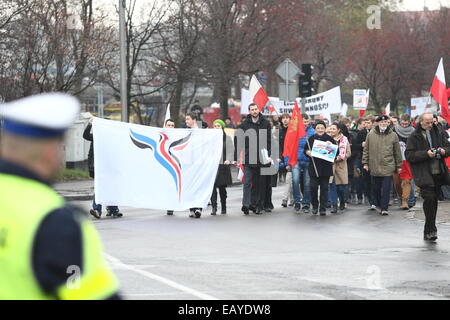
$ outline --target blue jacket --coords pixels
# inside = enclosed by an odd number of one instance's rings
[[[298,145],[298,161],[301,162],[305,162],[309,163],[310,162],[310,158],[305,155],[304,152],[305,146],[307,143],[306,139],[308,139],[315,134],[315,131],[311,124],[310,126],[309,124],[308,128],[306,128],[306,132],[307,136],[300,139]]]

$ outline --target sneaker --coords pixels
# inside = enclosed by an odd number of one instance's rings
[[[317,208],[313,208],[312,210],[312,214],[315,215],[317,215],[318,211],[318,209]]]
[[[201,216],[201,211],[198,209],[196,209],[194,213],[195,217],[196,218],[200,218]]]
[[[333,206],[331,212],[332,214],[336,214],[338,212],[338,208],[337,205],[335,206]]]
[[[303,213],[308,214],[309,212],[309,206],[306,205],[302,207]]]
[[[242,206],[241,211],[246,215],[250,214],[249,213],[249,208],[244,206]]]
[[[294,210],[297,212],[299,212],[301,210],[301,206],[300,203],[296,203],[294,206]]]
[[[287,208],[287,200],[283,200],[281,205],[283,206],[281,207]]]
[[[100,219],[101,217],[101,213],[100,213],[96,210],[92,209],[89,211],[91,215],[95,217],[96,219]]]
[[[377,207],[375,206],[377,205],[371,205],[368,209],[368,210],[373,211],[375,211]]]
[[[320,216],[326,216],[326,211],[322,211],[321,209],[320,214]]]
[[[291,207],[295,206],[294,205],[293,201],[292,203],[291,201],[288,206]]]
[[[383,210],[379,213],[383,216],[385,216],[389,215],[388,211],[387,210]]]

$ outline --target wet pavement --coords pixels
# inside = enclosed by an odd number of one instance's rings
[[[106,217],[93,221],[99,232],[103,241],[107,257],[120,281],[122,294],[128,299],[322,299],[450,299],[450,226],[446,223],[438,225],[438,242],[429,244],[423,241],[423,223],[420,219],[420,204],[411,212],[391,209],[391,214],[385,217],[367,210],[366,206],[351,205],[343,214],[322,217],[309,214],[297,214],[290,208],[281,208],[281,196],[284,186],[273,189],[273,201],[276,208],[272,213],[244,216],[241,212],[242,186],[228,188],[228,215],[210,216],[210,206],[199,219],[187,218],[188,212],[175,212],[175,216],[168,216],[162,211],[130,208],[120,208],[125,217],[117,219]],[[448,213],[448,203],[440,203],[439,217],[445,218]],[[91,201],[75,201],[83,207],[89,209]]]

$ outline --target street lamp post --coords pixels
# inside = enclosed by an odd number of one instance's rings
[[[126,0],[119,0],[119,14],[120,36],[120,66],[121,64],[120,71],[120,78],[121,84],[120,88],[121,102],[121,106],[122,110],[121,115],[121,120],[124,122],[128,122],[127,89],[127,72],[126,49],[126,39],[125,20],[125,16]]]

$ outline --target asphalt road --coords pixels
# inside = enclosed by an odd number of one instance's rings
[[[366,206],[350,206],[344,214],[322,217],[309,214],[295,214],[292,208],[281,208],[281,192],[284,186],[273,189],[273,200],[276,210],[259,216],[252,214],[245,216],[240,212],[242,191],[239,186],[228,189],[228,215],[210,216],[210,206],[199,219],[188,218],[188,212],[176,212],[174,216],[167,216],[164,212],[131,208],[120,208],[125,217],[117,219],[104,217],[100,220],[93,220],[103,240],[106,255],[121,284],[121,292],[125,299],[167,299],[171,300],[220,299],[283,299],[450,299],[450,230],[448,225],[438,225],[439,240],[435,245],[423,242],[423,222],[411,219],[411,214],[394,210],[386,218],[368,210]],[[75,202],[89,210],[90,201]]]

